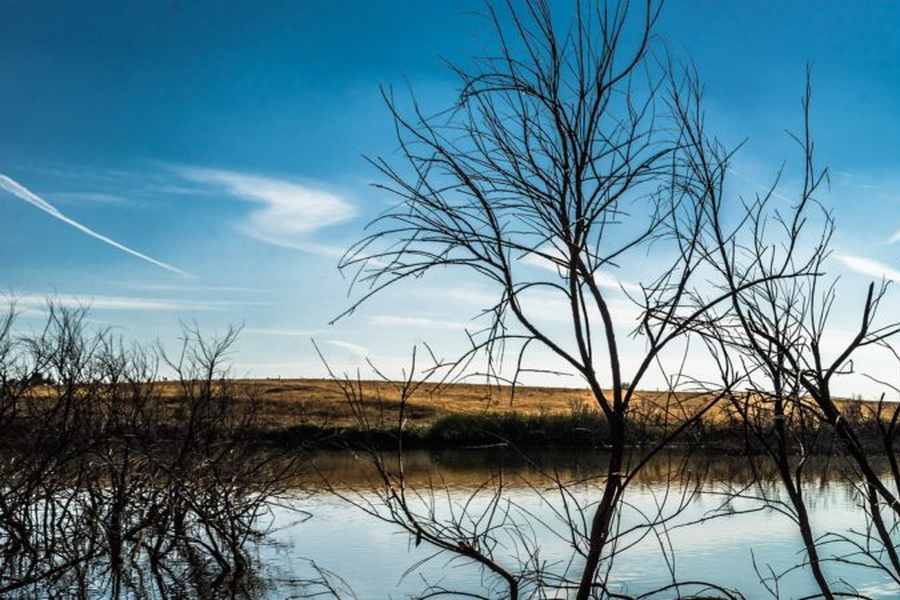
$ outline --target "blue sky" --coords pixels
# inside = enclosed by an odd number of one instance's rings
[[[422,105],[439,110],[452,103],[457,85],[441,59],[466,60],[490,50],[493,38],[479,2],[383,2],[288,2],[6,3],[0,31],[0,174],[0,219],[6,226],[0,242],[1,288],[20,297],[24,326],[38,323],[40,298],[53,293],[66,302],[81,298],[93,305],[93,318],[130,338],[174,340],[180,320],[194,320],[209,332],[240,322],[246,326],[235,361],[239,374],[296,376],[322,373],[309,341],[313,335],[339,366],[351,366],[367,355],[390,367],[402,364],[410,346],[423,339],[450,355],[465,344],[464,330],[486,290],[448,274],[393,291],[333,327],[326,323],[347,305],[347,282],[335,269],[338,254],[391,199],[368,185],[378,177],[361,155],[397,155],[390,122],[378,85],[412,86]],[[900,39],[896,34],[900,5],[889,3],[672,1],[665,6],[658,33],[676,55],[692,57],[707,87],[707,110],[711,126],[728,143],[750,138],[735,165],[748,189],[766,183],[786,160],[785,194],[796,184],[796,150],[783,131],[798,128],[805,63],[813,62],[815,89],[813,123],[819,158],[833,170],[831,190],[823,198],[838,218],[833,274],[842,274],[853,302],[869,278],[900,276],[900,172]],[[146,258],[110,245],[89,232],[107,237]],[[884,309],[895,314],[900,302],[895,293]],[[570,3],[560,1],[556,9],[563,18]]]

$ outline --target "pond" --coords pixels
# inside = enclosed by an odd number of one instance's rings
[[[764,469],[755,473],[749,458],[701,455],[686,456],[675,453],[658,457],[628,489],[625,509],[618,524],[620,550],[607,574],[608,590],[633,595],[657,589],[677,579],[709,582],[751,598],[816,596],[818,590],[808,569],[791,569],[805,558],[798,529],[777,502],[784,497],[775,477]],[[365,457],[344,453],[322,453],[314,458],[318,475],[332,482],[343,499],[322,491],[296,498],[294,506],[312,515],[302,523],[293,509],[281,508],[275,510],[273,544],[260,549],[260,558],[277,581],[272,598],[300,596],[298,587],[284,582],[312,576],[310,559],[329,573],[326,577],[347,597],[370,598],[405,598],[430,586],[502,598],[501,586],[472,563],[439,554],[428,543],[419,543],[395,524],[371,516],[347,500],[380,511],[375,474]],[[492,496],[490,485],[472,499],[472,492],[491,477],[503,473],[503,507],[519,526],[519,535],[499,534],[496,555],[512,567],[527,557],[547,566],[547,570],[577,578],[579,562],[572,559],[569,531],[561,514],[579,502],[590,516],[591,503],[598,500],[605,455],[596,451],[544,452],[524,458],[512,452],[484,451],[408,452],[403,459],[411,489],[421,492],[414,504],[442,519],[452,514],[458,518],[467,502],[469,514],[479,515]],[[867,526],[852,474],[837,462],[818,461],[807,465],[804,489],[815,534],[821,536],[825,575],[837,591],[871,597],[899,597],[900,591],[883,572],[868,567],[850,544]],[[553,487],[549,472],[573,484],[567,504]],[[660,514],[670,517],[664,525],[627,532]],[[686,587],[657,596],[666,597],[699,592],[703,587]],[[544,597],[567,597],[566,592],[544,583]],[[745,498],[728,500],[736,489],[743,489]]]

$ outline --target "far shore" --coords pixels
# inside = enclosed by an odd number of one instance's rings
[[[337,382],[327,379],[220,379],[219,401],[225,397],[237,414],[253,416],[251,420],[234,430],[256,445],[290,449],[324,449],[397,448],[400,440],[404,449],[477,449],[510,447],[529,448],[606,448],[610,439],[608,423],[588,389],[527,386],[493,386],[478,384],[423,385],[406,403],[400,428],[400,384],[382,381],[358,381],[352,383],[361,399],[353,406],[348,402]],[[710,395],[644,390],[634,393],[627,425],[627,445],[634,448],[653,446],[710,401]],[[721,401],[667,444],[667,448],[689,448],[737,453],[755,451],[741,420],[728,402]],[[161,440],[177,437],[184,426],[184,387],[177,381],[161,381],[151,384],[160,399],[163,419],[153,434]],[[837,402],[844,417],[856,423],[862,443],[872,452],[884,452],[878,432],[877,402],[845,399]],[[32,424],[24,413],[7,425],[7,434],[25,441]],[[830,449],[834,440],[825,426],[811,451]],[[889,419],[896,404],[887,404],[881,422]]]
[[[588,447],[603,448],[608,437],[607,423],[588,389],[528,386],[492,386],[481,384],[449,384],[441,386],[424,385],[408,402],[404,411],[403,442],[406,448],[476,448],[514,446]],[[398,383],[379,381],[359,381],[364,399],[356,415],[335,381],[327,379],[243,379],[228,381],[241,387],[257,406],[257,430],[252,434],[264,443],[285,446],[355,447],[369,445],[385,448],[397,446],[400,400]],[[705,395],[644,390],[635,392],[630,427],[630,446],[650,446],[686,414],[694,414],[710,398]],[[674,446],[729,451],[745,447],[746,440],[740,421],[724,401],[678,438]],[[838,402],[846,417],[873,426],[873,451],[880,451],[874,433],[877,402],[845,399]],[[176,383],[164,383],[164,395],[175,397],[179,393]],[[823,436],[821,444],[830,444],[830,436]]]

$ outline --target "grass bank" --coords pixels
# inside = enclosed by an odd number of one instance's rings
[[[521,387],[516,390],[481,385],[459,384],[424,390],[408,402],[405,411],[404,445],[408,448],[431,449],[474,448],[491,446],[604,448],[609,440],[609,426],[587,390],[573,388]],[[330,448],[367,445],[388,448],[397,446],[400,400],[396,386],[383,382],[360,382],[365,400],[352,408],[335,382],[323,379],[267,380],[228,380],[226,387],[229,391],[220,401],[228,402],[235,414],[253,414],[246,427],[237,426],[243,436],[256,443],[282,448],[319,447]],[[656,443],[687,415],[695,414],[709,399],[703,395],[670,394],[651,390],[635,392],[628,427],[628,443],[636,448]],[[747,438],[741,421],[725,403],[707,412],[702,420],[682,432],[675,446],[725,450],[746,449]],[[182,384],[171,382],[152,383],[160,400],[161,419],[152,433],[157,440],[177,439],[186,423]],[[863,440],[872,439],[871,449],[879,451],[876,420],[872,416],[876,405],[871,402],[846,400],[840,404],[846,418],[855,422]],[[7,424],[7,434],[19,439],[28,439],[29,419],[20,417]],[[824,429],[816,444],[827,448],[832,438]]]
[[[603,448],[609,438],[609,425],[596,407],[588,390],[573,388],[519,387],[513,396],[511,389],[469,384],[458,384],[425,391],[410,400],[405,411],[404,445],[408,448],[475,448],[500,445],[527,447],[570,447]],[[251,434],[262,442],[284,447],[314,444],[327,447],[370,445],[387,448],[396,447],[400,400],[395,386],[382,382],[361,382],[366,400],[357,407],[360,413],[355,414],[335,383],[329,380],[310,379],[306,380],[246,380],[240,382],[257,404],[259,429]],[[661,439],[684,414],[694,414],[709,399],[701,395],[676,395],[649,390],[635,393],[628,430],[630,444],[635,447],[651,445]],[[746,449],[747,438],[741,421],[724,403],[710,410],[701,421],[691,426],[680,436],[676,446],[727,450]],[[879,451],[877,423],[873,416],[877,404],[861,400],[845,400],[839,403],[847,419],[854,422],[873,451]],[[815,445],[828,449],[832,441],[828,431],[823,430]],[[366,430],[359,426],[360,416],[370,425]]]

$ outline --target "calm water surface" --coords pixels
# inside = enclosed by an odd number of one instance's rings
[[[748,499],[730,504],[736,513],[689,527],[675,528],[722,510],[723,491],[747,484],[751,478],[747,459],[722,456],[686,457],[671,454],[653,462],[625,496],[630,506],[622,516],[622,531],[665,505],[667,513],[679,512],[666,530],[659,528],[654,535],[626,538],[635,544],[617,558],[609,576],[610,588],[631,594],[654,589],[671,582],[670,568],[682,579],[702,580],[739,591],[749,598],[771,598],[756,572],[784,571],[804,558],[799,536],[790,518],[771,509],[757,510],[759,504]],[[402,598],[422,590],[426,581],[458,590],[486,593],[494,582],[484,579],[477,566],[438,556],[410,574],[407,569],[435,553],[426,543],[416,547],[398,526],[375,519],[345,501],[322,491],[292,501],[313,516],[299,524],[297,512],[282,508],[275,513],[275,544],[262,548],[260,557],[276,577],[296,579],[311,574],[306,557],[348,582],[358,598]],[[478,485],[502,467],[508,498],[517,521],[530,522],[542,557],[562,571],[572,552],[560,533],[566,533],[553,511],[562,505],[551,492],[543,501],[528,484],[547,487],[538,469],[507,453],[471,451],[408,454],[406,459],[411,481],[422,487],[429,481],[442,483],[447,490],[436,499],[435,510],[444,515],[451,504],[458,510]],[[816,533],[835,532],[846,533],[866,527],[858,496],[839,464],[814,464],[809,467],[808,503]],[[347,454],[322,454],[315,459],[320,470],[344,492],[363,500],[374,500],[372,472],[364,459]],[[831,562],[824,568],[835,589],[887,598],[900,597],[900,591],[884,575],[872,569]],[[556,469],[566,480],[581,480],[602,472],[605,457],[600,452],[544,453],[534,458],[545,469]],[[798,598],[818,592],[808,570],[797,570],[784,576],[778,585],[781,598]],[[685,476],[667,487],[667,474],[687,468],[693,474],[704,474],[703,492],[691,499],[678,511]],[[575,495],[585,504],[600,497],[596,479],[574,486]],[[823,548],[823,557],[846,553],[847,545],[835,544]],[[273,597],[284,598],[293,594],[291,585],[276,586]],[[768,494],[777,496],[780,488],[773,479],[763,483]],[[483,506],[487,497],[476,498],[473,507]],[[511,543],[506,548],[511,565],[514,548]],[[569,573],[577,573],[577,562]]]

